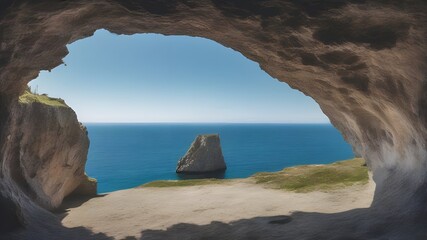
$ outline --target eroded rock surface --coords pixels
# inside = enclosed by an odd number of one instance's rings
[[[25,194],[45,208],[50,209],[58,207],[61,203],[63,198],[72,192],[87,177],[84,172],[89,144],[86,128],[78,122],[75,112],[59,99],[52,99],[45,96],[39,96],[26,93],[15,105],[11,114],[11,124],[10,133],[7,138],[7,146],[4,150],[5,156],[3,160],[7,167],[3,171],[7,170],[11,177]],[[38,97],[44,101],[39,101]]]
[[[1,150],[0,192],[21,206],[28,226],[40,226],[34,216],[51,218],[34,205],[19,183],[19,178],[12,178],[19,151],[14,150],[19,142],[16,137],[20,130],[16,112],[31,111],[16,104],[18,96],[23,92],[28,82],[35,78],[40,70],[50,70],[62,63],[62,58],[68,53],[66,45],[79,39],[92,35],[95,30],[103,28],[118,34],[153,33],[185,35],[209,38],[242,53],[246,57],[259,63],[261,68],[274,77],[314,98],[334,125],[353,146],[356,152],[367,160],[377,186],[374,201],[370,211],[376,214],[365,218],[391,227],[361,228],[355,229],[352,236],[357,239],[366,239],[365,233],[373,230],[377,239],[393,232],[404,237],[404,231],[422,231],[415,223],[427,218],[427,109],[427,2],[423,0],[349,0],[345,1],[243,0],[98,0],[92,1],[6,0],[0,2],[0,141]],[[38,154],[43,147],[31,139],[26,139],[27,148]],[[52,122],[61,121],[47,111],[41,111],[38,116]],[[53,172],[39,176],[55,175],[60,181],[61,172],[68,168],[60,168]],[[50,130],[36,130],[34,126],[29,128],[41,136]],[[63,137],[56,144],[66,144],[68,137]],[[45,202],[58,202],[44,197]],[[35,163],[23,161],[30,166]]]
[[[222,152],[219,135],[217,134],[209,134],[205,135],[198,135],[192,144],[187,152],[179,161],[177,165],[176,172],[179,173],[201,173],[218,171],[222,171],[226,169],[226,166]]]

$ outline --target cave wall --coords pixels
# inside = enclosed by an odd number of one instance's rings
[[[8,1],[0,3],[0,117],[1,123],[0,138],[3,148],[7,145],[7,133],[14,129],[13,114],[18,95],[23,92],[28,82],[37,77],[40,70],[50,70],[62,63],[62,58],[68,54],[66,45],[79,39],[91,36],[97,29],[104,28],[116,34],[153,33],[196,36],[210,39],[238,51],[248,58],[259,63],[260,67],[272,76],[315,99],[323,111],[356,151],[367,160],[377,186],[373,208],[386,210],[397,209],[396,214],[425,214],[427,160],[426,148],[427,130],[427,87],[426,82],[427,70],[427,3],[422,0],[370,0],[326,1],[303,0],[140,0],[49,1],[45,0],[29,1]],[[7,190],[8,186],[15,183],[3,174],[10,168],[5,163],[6,158],[16,161],[9,153],[2,150],[0,192],[8,195],[16,190]]]

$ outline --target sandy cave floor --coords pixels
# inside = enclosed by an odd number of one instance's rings
[[[293,220],[289,216],[295,212],[337,213],[356,208],[368,208],[372,200],[375,184],[357,185],[338,190],[327,192],[294,193],[280,190],[268,189],[245,180],[237,180],[227,184],[184,187],[160,188],[138,188],[113,192],[104,196],[91,199],[81,204],[65,203],[70,206],[62,216],[62,224],[68,228],[82,226],[96,233],[100,232],[114,239],[214,239],[217,231],[220,235],[223,228],[231,239],[232,235],[239,234],[239,228],[247,233],[249,229],[257,229],[254,236],[261,232],[273,234],[265,237],[274,239],[274,233],[279,234]]]

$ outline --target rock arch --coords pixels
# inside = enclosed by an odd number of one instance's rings
[[[20,206],[24,219],[31,219],[35,212],[45,211],[36,206],[18,182],[24,179],[18,174],[14,179],[11,174],[23,167],[18,162],[21,145],[9,139],[15,134],[17,120],[27,113],[17,114],[18,96],[23,93],[28,82],[35,78],[41,70],[50,70],[62,63],[62,59],[67,53],[67,44],[93,34],[95,30],[103,28],[118,34],[151,33],[197,36],[208,38],[240,52],[248,58],[259,63],[261,68],[274,77],[314,98],[335,126],[353,146],[356,152],[366,158],[377,186],[372,210],[380,213],[393,211],[400,216],[412,217],[425,215],[425,202],[427,198],[427,128],[427,13],[427,3],[422,0],[391,1],[379,0],[317,1],[239,0],[99,0],[91,1],[8,0],[0,2],[0,138],[1,148],[0,171],[0,193]],[[77,124],[75,119],[68,124]]]

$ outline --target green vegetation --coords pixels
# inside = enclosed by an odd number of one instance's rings
[[[45,94],[40,95],[32,93],[31,92],[27,90],[24,94],[19,97],[19,102],[22,103],[27,104],[35,102],[51,106],[56,107],[68,107],[62,99],[58,98],[53,98],[49,97]]]
[[[140,187],[177,187],[196,186],[202,185],[219,184],[224,183],[231,180],[217,179],[209,178],[211,179],[200,179],[180,180],[163,180],[150,182],[143,185]]]
[[[268,187],[290,191],[300,192],[323,191],[332,190],[356,184],[367,184],[369,179],[368,172],[364,159],[360,158],[354,158],[354,159],[336,162],[331,164],[319,165],[304,165],[287,168],[278,172],[264,172],[255,174],[248,179],[254,180],[258,184],[262,184]],[[166,180],[150,182],[143,185],[140,187],[181,187],[228,183],[232,181],[231,179],[192,179],[190,180],[174,180],[168,181]]]
[[[305,165],[287,168],[281,171],[270,173],[266,172],[254,174],[251,178],[255,179],[257,184],[265,184],[265,185],[275,189],[280,189],[298,192],[323,191],[331,190],[355,184],[366,184],[369,180],[367,167],[364,165],[365,161],[361,158],[354,158],[354,159],[336,162],[331,164],[321,165]]]

